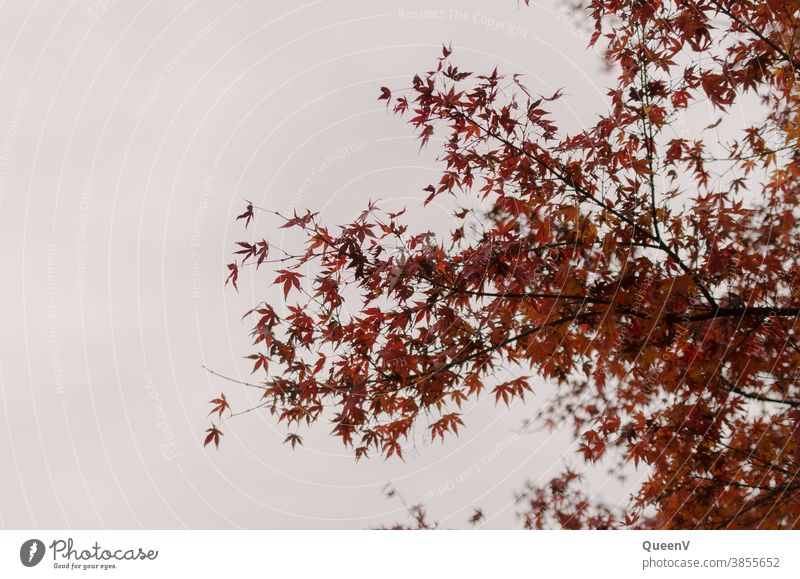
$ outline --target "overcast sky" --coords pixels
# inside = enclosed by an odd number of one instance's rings
[[[491,396],[470,402],[465,413],[466,431],[443,443],[410,442],[406,461],[374,459],[357,463],[320,422],[295,451],[282,443],[286,430],[267,414],[251,413],[227,424],[221,449],[201,446],[210,399],[224,389],[235,410],[253,402],[252,393],[207,374],[201,365],[246,380],[251,341],[241,315],[259,300],[280,301],[267,276],[242,274],[239,294],[223,286],[232,245],[244,235],[235,218],[246,198],[277,210],[312,208],[333,224],[355,216],[369,199],[383,199],[388,206],[408,205],[414,226],[446,230],[449,207],[438,205],[419,212],[423,186],[436,179],[435,144],[421,154],[409,127],[376,100],[380,86],[409,87],[411,77],[435,64],[442,42],[452,42],[461,69],[523,73],[531,90],[547,95],[564,86],[568,96],[556,112],[559,123],[572,130],[591,122],[604,107],[606,79],[597,55],[586,50],[587,35],[551,2],[521,9],[514,0],[395,2],[372,1],[98,1],[10,0],[0,6],[0,228],[3,304],[0,358],[0,526],[8,528],[365,528],[404,520],[402,501],[381,493],[389,480],[408,503],[423,502],[444,527],[465,527],[474,505],[485,510],[488,528],[516,527],[513,493],[528,479],[543,481],[579,459],[566,433],[514,435],[524,418],[533,416],[548,390],[542,384],[526,406],[496,407]],[[614,479],[599,471],[592,487],[611,502],[627,497]],[[256,230],[275,245],[292,242],[264,220]]]

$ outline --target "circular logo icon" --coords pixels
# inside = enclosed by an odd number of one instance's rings
[[[41,562],[45,554],[45,545],[41,540],[35,539],[29,539],[23,543],[20,549],[20,559],[23,565],[27,567],[32,567]]]

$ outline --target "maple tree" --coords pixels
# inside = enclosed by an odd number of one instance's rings
[[[263,390],[262,406],[292,427],[332,417],[333,431],[360,459],[370,455],[399,456],[413,426],[425,425],[432,440],[457,433],[464,425],[458,411],[465,400],[485,393],[504,405],[531,392],[531,379],[544,379],[558,388],[541,413],[542,424],[571,423],[585,463],[619,461],[645,470],[647,477],[622,510],[592,503],[574,469],[519,493],[523,524],[532,528],[800,528],[800,352],[795,325],[800,314],[797,207],[800,178],[800,99],[795,70],[800,62],[800,0],[592,0],[584,8],[595,29],[589,45],[601,53],[616,75],[604,109],[593,126],[565,135],[547,109],[562,93],[539,97],[516,74],[462,72],[447,46],[432,71],[414,77],[412,88],[399,92],[381,87],[379,98],[400,115],[407,115],[425,146],[434,134],[441,137],[441,179],[427,187],[428,200],[447,194],[470,208],[456,211],[452,234],[443,239],[372,203],[348,225],[331,227],[311,211],[282,216],[283,226],[305,235],[305,249],[297,254],[270,247],[267,241],[239,242],[229,279],[235,285],[243,264],[270,269],[286,300],[281,314],[267,302],[252,309],[255,385]],[[745,106],[754,118],[743,130],[730,119],[735,106]],[[698,107],[712,111],[711,124],[687,121]],[[234,415],[223,396],[212,401],[218,417]],[[241,218],[247,227],[262,209],[249,203]],[[513,369],[515,378],[500,382],[494,376],[497,368]],[[212,424],[205,442],[219,445],[219,424]],[[423,510],[413,511],[419,527],[428,527]],[[303,443],[293,429],[286,442]]]

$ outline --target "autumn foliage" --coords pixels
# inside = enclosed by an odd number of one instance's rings
[[[328,225],[311,211],[282,216],[284,227],[303,232],[306,250],[296,254],[269,247],[267,241],[239,243],[229,279],[235,285],[242,265],[252,264],[283,290],[285,305],[261,303],[249,313],[255,350],[250,357],[266,409],[291,428],[287,443],[302,443],[296,425],[333,420],[333,432],[360,457],[400,457],[412,427],[427,428],[431,439],[446,439],[464,428],[458,409],[470,397],[489,396],[501,404],[532,395],[534,379],[558,385],[556,398],[542,402],[541,424],[571,423],[585,463],[630,463],[649,475],[620,511],[594,504],[571,469],[544,486],[530,486],[519,493],[522,522],[533,528],[800,528],[800,349],[795,326],[800,312],[798,223],[800,100],[795,70],[800,63],[800,0],[690,1],[593,0],[584,10],[595,26],[590,45],[612,66],[617,78],[593,126],[565,135],[547,109],[561,94],[539,96],[514,73],[462,71],[447,46],[432,71],[414,77],[410,90],[381,89],[379,99],[414,126],[424,146],[434,134],[441,138],[441,179],[425,188],[429,199],[451,195],[460,207],[450,236],[443,239],[373,203],[344,227]],[[752,117],[746,128],[730,114],[738,106],[746,106]],[[264,210],[249,204],[240,218],[248,226]],[[213,401],[216,417],[231,414],[223,395]],[[498,383],[496,369],[513,369],[516,378]],[[212,424],[205,442],[219,444],[219,424]]]

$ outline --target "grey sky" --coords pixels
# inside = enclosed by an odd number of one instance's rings
[[[294,451],[282,442],[286,430],[267,415],[251,414],[227,424],[221,450],[201,447],[209,400],[223,388],[235,409],[252,402],[252,393],[208,375],[200,365],[243,379],[248,374],[249,328],[239,317],[257,301],[280,297],[264,275],[242,274],[239,294],[223,286],[230,249],[244,234],[234,219],[245,197],[279,210],[312,207],[333,224],[351,218],[371,198],[409,207],[411,219],[421,226],[446,229],[449,206],[418,211],[422,188],[435,178],[434,145],[421,154],[405,121],[387,114],[377,97],[379,86],[408,87],[411,76],[433,65],[443,42],[453,42],[456,59],[463,69],[524,73],[530,89],[547,95],[564,86],[569,96],[555,112],[560,123],[571,130],[590,122],[605,103],[605,79],[597,55],[585,50],[586,35],[550,3],[520,9],[513,0],[397,2],[366,1],[172,2],[13,0],[0,7],[0,263],[5,274],[0,357],[0,526],[54,528],[363,528],[402,520],[402,502],[384,497],[380,489],[390,480],[409,503],[427,500],[432,516],[448,527],[464,527],[474,505],[483,507],[490,528],[515,527],[513,493],[528,478],[546,477],[577,457],[564,434],[511,436],[547,393],[544,385],[527,406],[497,407],[489,396],[470,403],[465,414],[466,431],[442,445],[421,441],[409,448],[406,462],[375,459],[357,464],[322,423],[304,434],[306,445]],[[602,471],[593,486],[612,501],[626,494]],[[264,220],[256,231],[276,244],[292,244]]]

